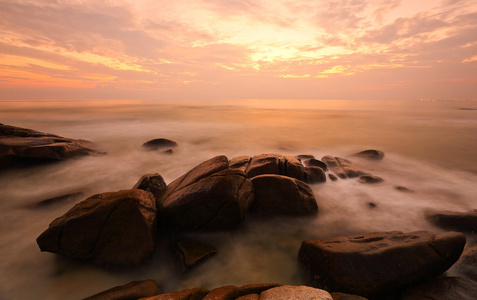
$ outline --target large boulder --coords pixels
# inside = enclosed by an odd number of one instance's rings
[[[333,292],[341,292],[360,295],[367,297],[400,290],[408,285],[442,273],[455,263],[461,254],[466,241],[465,235],[456,232],[434,233],[423,231],[407,233],[397,232],[380,232],[321,240],[313,240],[303,241],[299,253],[300,262],[309,273],[312,283],[318,287]]]
[[[318,213],[318,207],[312,190],[307,184],[294,178],[278,175],[260,175],[251,179],[255,194],[254,201],[250,210],[263,215],[311,215]]]
[[[418,299],[427,300],[473,300],[477,299],[477,282],[466,278],[454,277],[442,277],[440,278],[431,280],[417,285],[407,289],[402,294],[400,299],[405,300],[414,300]]]
[[[310,300],[333,300],[332,296],[327,292],[327,291],[306,286],[295,286],[285,285],[266,290],[260,294],[260,300],[287,300],[291,299]]]
[[[477,209],[472,211],[466,212],[442,211],[427,211],[425,214],[426,218],[432,223],[439,227],[446,229],[454,230],[464,232],[477,232]]]
[[[90,260],[95,263],[107,267],[126,267],[138,265],[153,253],[155,245],[156,209],[154,196],[146,191],[135,189],[94,195],[77,204],[62,216],[54,220],[44,232],[36,239],[41,250],[60,254],[72,258]]]
[[[169,184],[162,198],[158,200],[158,209],[164,221],[161,225],[168,229],[185,231],[216,230],[229,229],[235,227],[244,217],[253,199],[253,189],[250,181],[244,172],[234,169],[229,169],[228,160],[226,156],[218,156],[200,164],[184,175]]]
[[[295,178],[299,180],[304,180],[305,178],[304,168],[302,164],[297,157],[278,155],[280,154],[262,154],[253,156],[245,171],[248,177],[252,178],[256,176],[267,174],[273,174],[286,176]]]
[[[56,161],[61,161],[80,156],[99,154],[99,152],[91,148],[92,143],[85,140],[65,138],[57,135],[39,132],[31,129],[22,128],[8,125],[0,124],[0,167],[11,167]]]
[[[151,279],[149,280],[137,281],[131,282],[125,285],[112,288],[89,297],[83,300],[125,300],[136,299],[153,296],[157,295],[160,289],[156,281]]]

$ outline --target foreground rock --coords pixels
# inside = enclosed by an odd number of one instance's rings
[[[287,300],[291,299],[312,300],[333,300],[332,296],[328,292],[324,290],[314,288],[306,286],[292,286],[286,285],[284,286],[276,287],[265,291],[260,294],[260,300]]]
[[[164,151],[167,147],[168,148],[176,147],[178,144],[174,141],[168,139],[161,138],[157,139],[154,139],[147,142],[141,146],[149,150],[158,150],[163,149]]]
[[[432,223],[439,227],[446,229],[454,230],[464,232],[477,232],[477,209],[472,211],[466,212],[440,211],[428,211],[425,215],[427,219]]]
[[[460,258],[455,265],[456,269],[461,273],[474,280],[477,281],[477,245],[473,245],[473,246],[466,248],[463,252]]]
[[[251,179],[255,194],[254,201],[250,210],[262,215],[315,215],[318,211],[318,207],[313,192],[307,184],[294,178],[278,175],[260,175]]]
[[[143,298],[140,299],[142,300],[199,300],[204,298],[209,292],[209,290],[202,288],[192,288],[194,289],[189,289],[173,292],[163,294],[155,296]]]
[[[91,148],[92,143],[85,140],[65,138],[60,136],[46,133],[42,133],[31,129],[22,128],[8,125],[0,124],[0,167],[6,167],[25,166],[33,164],[67,160],[76,157],[95,154],[99,154],[99,152]]]
[[[202,163],[168,185],[164,195],[158,201],[158,209],[163,219],[162,226],[168,229],[189,231],[230,229],[236,226],[244,217],[253,199],[253,191],[252,184],[243,171],[235,169],[229,169],[228,159],[224,156],[217,156]]]
[[[77,204],[62,216],[54,220],[46,231],[37,238],[37,242],[41,250],[60,254],[72,258],[88,260],[106,267],[126,267],[138,265],[153,253],[155,241],[156,209],[154,197],[151,193],[136,189],[94,195]]]
[[[159,287],[155,280],[145,280],[143,281],[138,281],[132,282],[122,286],[118,286],[107,290],[84,299],[85,300],[123,300],[136,299],[153,296],[159,294]]]
[[[437,300],[475,300],[477,297],[477,282],[469,279],[457,277],[444,277],[436,279],[418,285],[408,289],[402,294],[401,299],[406,300],[424,299]]]
[[[217,254],[217,249],[209,245],[203,243],[187,240],[181,240],[176,242],[175,243],[175,249],[176,261],[178,265],[181,275],[197,265],[213,255]]]
[[[408,285],[442,273],[455,263],[462,252],[466,239],[464,235],[456,232],[438,233],[432,233],[424,231],[406,233],[398,232],[380,232],[321,240],[315,240],[303,241],[299,253],[300,262],[309,273],[312,283],[318,287],[333,292],[343,292],[368,297],[400,290]]]

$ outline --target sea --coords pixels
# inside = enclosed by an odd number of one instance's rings
[[[477,208],[477,101],[415,100],[400,101],[376,100],[312,100],[249,99],[239,100],[169,100],[0,101],[0,123],[27,128],[71,138],[91,140],[97,149],[108,154],[81,158],[44,166],[0,171],[0,299],[81,299],[115,286],[146,279],[155,279],[165,292],[196,287],[213,288],[226,285],[239,286],[252,283],[306,284],[296,256],[302,241],[378,231],[442,231],[423,218],[427,210],[469,211]],[[362,184],[356,179],[344,179],[311,185],[319,208],[318,216],[309,218],[294,218],[282,216],[266,219],[246,218],[235,231],[188,234],[188,238],[217,247],[218,254],[185,274],[179,275],[166,243],[160,243],[156,252],[144,265],[130,270],[114,271],[40,251],[36,239],[52,221],[70,209],[75,203],[67,202],[36,209],[35,204],[45,199],[79,191],[85,193],[83,199],[94,194],[129,189],[145,174],[160,173],[168,184],[203,161],[218,155],[225,155],[229,158],[268,153],[291,155],[310,154],[319,159],[325,155],[344,157],[361,169],[384,179],[380,184]],[[142,144],[155,138],[168,138],[178,143],[172,154],[143,150]],[[372,161],[356,157],[351,154],[368,149],[377,149],[386,153],[382,160]],[[468,244],[475,242],[475,237],[468,235]],[[452,269],[448,273],[458,272]]]

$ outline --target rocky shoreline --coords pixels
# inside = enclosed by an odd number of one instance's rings
[[[152,256],[159,240],[168,239],[185,232],[227,231],[237,229],[245,218],[266,218],[274,216],[315,217],[319,211],[319,202],[309,185],[326,184],[327,180],[356,180],[364,184],[378,184],[385,179],[355,167],[349,159],[327,155],[318,160],[312,155],[285,156],[278,154],[263,154],[252,156],[241,156],[230,159],[222,154],[201,163],[169,184],[165,183],[160,174],[145,174],[132,188],[93,195],[78,203],[63,215],[52,221],[50,225],[36,240],[41,250],[89,262],[111,270],[134,268],[146,263]],[[477,292],[475,273],[477,262],[475,247],[466,247],[466,234],[473,234],[477,229],[476,211],[466,212],[429,212],[422,216],[440,228],[454,230],[447,232],[416,231],[412,232],[368,232],[358,235],[303,241],[297,257],[309,286],[294,286],[271,283],[219,287],[209,290],[200,287],[163,294],[160,287],[154,280],[134,282],[102,292],[87,299],[331,299],[475,299]],[[45,138],[50,139],[47,149],[73,149],[72,154],[54,155],[47,151],[47,160],[64,160],[80,155],[88,155],[101,153],[91,148],[76,148],[88,142],[49,135],[44,137],[38,132],[1,124],[0,147],[2,158],[26,157],[32,150],[27,149],[43,146]],[[183,273],[218,253],[215,248],[199,241],[171,239],[178,262],[178,273]],[[377,150],[366,150],[352,155],[361,159],[382,160],[385,154]],[[155,150],[178,146],[176,142],[156,138],[148,150]],[[446,277],[442,274],[454,264],[466,277]],[[413,192],[403,187],[398,187],[399,192]],[[45,206],[63,199],[56,197]],[[369,208],[377,206],[371,202]]]

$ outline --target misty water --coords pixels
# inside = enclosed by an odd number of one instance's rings
[[[423,212],[430,209],[464,211],[477,208],[477,101],[356,101],[294,100],[176,101],[122,101],[0,101],[0,123],[34,129],[67,137],[91,140],[97,149],[109,153],[102,156],[86,157],[52,165],[0,172],[0,299],[80,299],[109,288],[136,280],[153,278],[167,291],[196,287],[212,288],[224,285],[242,285],[251,283],[278,282],[284,284],[304,284],[296,256],[303,239],[319,239],[375,231],[405,231],[422,230],[441,231],[423,219]],[[201,162],[218,155],[225,155],[230,159],[236,156],[275,153],[286,155],[311,154],[318,158],[327,155],[346,157],[361,169],[383,178],[384,182],[375,185],[363,184],[354,179],[312,185],[320,213],[314,218],[293,218],[281,217],[265,220],[246,218],[237,231],[195,234],[188,237],[214,245],[220,253],[184,276],[178,276],[165,245],[159,243],[157,253],[140,268],[122,272],[114,272],[40,251],[35,240],[51,221],[73,207],[73,202],[33,210],[32,205],[44,199],[78,191],[84,192],[86,197],[93,194],[131,188],[143,174],[160,173],[168,184]],[[174,139],[179,145],[171,155],[143,150],[141,144],[155,138]],[[349,155],[365,149],[378,149],[386,152],[383,161],[370,161]],[[397,186],[405,187],[412,192],[398,191]],[[377,204],[374,208],[369,207],[370,202]]]

